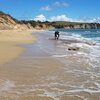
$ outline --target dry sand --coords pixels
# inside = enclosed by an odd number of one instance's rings
[[[13,60],[14,59],[20,55],[20,54],[26,49],[18,45],[25,44],[26,44],[34,42],[36,39],[30,34],[34,31],[30,30],[25,31],[27,30],[24,31],[20,30],[19,31],[17,30],[8,30],[4,31],[0,31],[0,64],[3,64]]]

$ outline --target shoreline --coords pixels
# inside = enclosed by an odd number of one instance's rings
[[[60,40],[52,40],[49,38],[53,38],[51,33],[43,31],[44,32],[34,32],[32,35],[36,37],[39,40],[35,43],[29,44],[24,46],[27,50],[27,52],[26,52],[15,60],[10,63],[0,66],[0,78],[1,94],[0,98],[3,100],[12,99],[25,100],[29,99],[33,99],[35,98],[36,100],[40,99],[47,100],[54,100],[58,99],[61,100],[72,99],[77,100],[77,99],[81,100],[81,98],[85,99],[86,98],[92,99],[93,98],[97,100],[98,100],[100,92],[99,85],[99,71],[100,67],[93,67],[91,64],[90,60],[87,55],[84,55],[84,51],[69,51],[67,46],[70,44],[63,45],[63,42]],[[75,41],[70,41],[70,43],[74,42]],[[88,53],[90,52],[85,52]]]
[[[3,64],[11,62],[14,58],[15,59],[23,53],[26,49],[23,47],[19,45],[28,44],[29,44],[33,43],[37,41],[36,36],[35,38],[32,34],[33,32],[37,32],[41,30],[0,30],[0,64]]]

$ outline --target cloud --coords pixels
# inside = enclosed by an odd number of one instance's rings
[[[59,16],[54,16],[50,18],[50,21],[71,21],[73,20],[65,15],[57,15]]]
[[[75,19],[72,21],[77,22],[91,23],[100,23],[100,17],[92,18],[88,17],[84,17],[80,19]]]
[[[63,7],[68,7],[69,5],[69,4],[65,2],[61,2],[57,1],[53,3],[53,4],[41,7],[40,10],[45,11],[49,11],[56,8]]]
[[[40,10],[45,11],[50,11],[51,9],[51,7],[49,6],[43,6],[45,7],[41,7]]]
[[[98,18],[94,18],[94,21],[97,21],[95,22],[100,23],[100,17],[96,17]]]
[[[95,22],[96,23],[100,23],[100,17],[94,18],[90,18],[84,17],[80,19],[74,19],[67,16],[63,14],[64,15],[59,15],[50,17],[48,18],[46,17],[42,14],[41,14],[37,16],[32,20],[44,22],[45,21],[51,21],[49,22],[58,21],[63,21],[74,22],[78,22],[91,23]]]
[[[68,7],[69,5],[69,4],[65,2],[61,2],[57,1],[53,4],[55,7]]]
[[[83,18],[84,23],[85,22],[89,22],[92,23],[93,22],[100,23],[100,17],[92,18],[88,18],[87,17]]]
[[[37,16],[32,20],[39,21],[43,22],[46,21],[46,17],[42,14],[41,14]]]
[[[87,17],[89,18],[85,17],[84,17],[80,19],[74,19],[69,17],[65,15],[56,15],[58,16],[54,16],[49,19],[49,21],[66,21],[73,22],[77,22],[90,23],[100,23],[100,17],[92,18]]]

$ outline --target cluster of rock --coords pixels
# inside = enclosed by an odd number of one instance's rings
[[[69,51],[73,50],[71,51],[77,51],[81,48],[77,47],[69,47],[68,50],[71,50]]]

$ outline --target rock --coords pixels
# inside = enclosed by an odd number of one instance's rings
[[[69,47],[68,50],[77,51],[81,48],[78,47]]]

